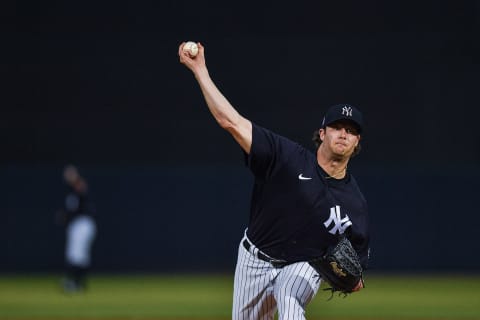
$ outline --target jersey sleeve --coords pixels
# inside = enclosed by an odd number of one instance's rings
[[[298,144],[269,130],[252,123],[252,144],[250,152],[246,157],[246,164],[257,179],[267,180],[271,177],[286,163],[287,163],[290,156],[295,150],[299,148]]]

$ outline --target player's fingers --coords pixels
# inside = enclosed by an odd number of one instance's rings
[[[183,48],[185,44],[185,42],[182,42],[179,46],[178,51],[178,55],[181,56],[182,56]]]
[[[191,58],[188,53],[189,52],[184,51],[183,49],[186,43],[187,42],[183,42],[179,47],[178,55],[179,55],[181,61],[190,60],[191,60]]]
[[[203,57],[204,55],[204,47],[199,41],[197,44],[199,52]]]
[[[185,43],[184,41],[179,47],[178,56],[179,54],[179,59],[181,63],[186,65],[192,60],[188,53],[183,50]]]

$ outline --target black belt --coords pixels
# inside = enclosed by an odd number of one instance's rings
[[[278,268],[282,268],[290,263],[286,262],[288,261],[275,259],[269,257],[263,253],[259,250],[258,250],[257,254],[257,258],[259,258],[259,259],[269,263],[272,264],[273,267]],[[247,251],[250,251],[251,245],[247,239],[246,238],[243,242],[243,245]]]

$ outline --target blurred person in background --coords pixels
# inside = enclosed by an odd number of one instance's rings
[[[91,255],[92,247],[97,231],[96,225],[94,217],[95,209],[88,197],[88,186],[86,181],[79,173],[76,167],[72,165],[68,165],[64,168],[63,177],[68,189],[64,201],[63,208],[58,211],[56,217],[57,223],[65,228],[66,233],[65,244],[65,278],[63,281],[63,290],[69,293],[80,292],[86,290],[87,280],[87,274],[91,265]]]

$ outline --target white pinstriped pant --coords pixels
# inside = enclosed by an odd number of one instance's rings
[[[240,243],[239,247],[237,264],[235,273],[232,318],[234,320],[272,320],[277,310],[279,320],[292,320],[305,319],[305,308],[316,294],[321,284],[321,279],[316,271],[306,262],[293,263],[282,268],[275,268],[268,262],[261,260],[256,257],[257,248],[252,245],[248,252],[242,243],[246,238],[245,236]]]
[[[67,262],[71,265],[79,267],[89,267],[91,260],[91,246],[94,240],[96,233],[96,225],[94,221],[90,216],[80,215],[70,222],[70,223],[66,230],[66,236],[65,257]]]

